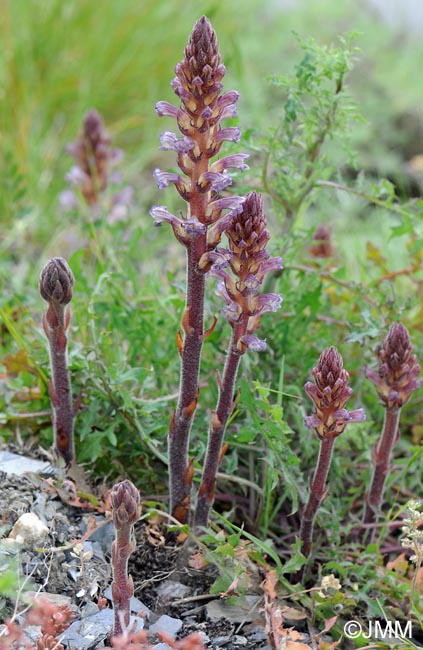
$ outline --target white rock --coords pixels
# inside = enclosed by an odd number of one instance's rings
[[[9,535],[9,537],[24,545],[25,547],[29,547],[41,544],[47,536],[49,532],[48,528],[35,514],[30,512],[31,513],[25,513],[19,517]]]

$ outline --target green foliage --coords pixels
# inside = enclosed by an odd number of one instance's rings
[[[369,65],[370,52],[379,47],[395,72],[394,49],[380,48],[382,37],[374,27],[360,41],[363,62],[352,68],[357,53],[350,36],[329,45],[334,23],[319,21],[324,38],[296,39],[300,52],[286,39],[286,60],[268,38],[264,49],[260,21],[238,4],[195,7],[192,3],[106,3],[102,13],[91,3],[47,1],[39,13],[32,2],[9,2],[2,27],[11,56],[0,61],[0,80],[6,89],[1,163],[0,361],[0,436],[5,443],[13,440],[18,426],[24,445],[34,442],[48,448],[53,442],[48,391],[49,361],[40,319],[44,306],[38,294],[37,277],[49,255],[65,255],[76,277],[69,342],[69,359],[74,396],[82,395],[76,422],[77,459],[98,478],[130,477],[147,494],[167,494],[167,429],[177,396],[179,363],[176,337],[185,300],[184,268],[169,230],[154,231],[148,211],[153,203],[169,204],[167,196],[158,195],[151,179],[160,129],[154,110],[155,100],[172,100],[168,82],[195,19],[205,10],[217,29],[229,75],[235,78],[226,89],[241,87],[247,110],[240,104],[240,123],[251,149],[250,171],[234,183],[257,188],[257,175],[267,197],[271,255],[283,255],[284,269],[262,289],[283,294],[282,310],[264,316],[259,331],[269,346],[265,353],[244,355],[240,372],[239,399],[228,426],[228,450],[220,467],[215,516],[223,530],[213,528],[203,539],[222,571],[216,591],[225,591],[244,570],[255,575],[269,564],[277,569],[281,591],[310,610],[323,627],[325,619],[342,610],[341,618],[380,616],[376,596],[391,616],[406,616],[414,571],[409,562],[391,569],[399,534],[397,526],[407,497],[422,494],[423,428],[420,390],[402,411],[400,440],[396,448],[377,545],[364,544],[361,517],[370,471],[371,450],[383,423],[383,410],[363,371],[376,363],[374,350],[392,322],[400,319],[409,329],[417,357],[423,360],[423,203],[399,183],[409,155],[397,144],[394,158],[386,159],[386,124],[395,124],[399,102],[414,101],[417,87],[403,88],[408,76],[397,72],[391,94],[369,106],[364,90],[364,69],[390,65],[376,59]],[[304,562],[295,538],[318,450],[318,439],[302,423],[313,407],[301,390],[324,348],[334,344],[341,351],[354,393],[348,407],[365,407],[368,421],[346,431],[336,442],[328,496],[317,517],[314,565],[306,571],[306,585],[316,586],[317,572],[339,576],[343,591],[324,598],[292,585]],[[121,179],[108,188],[97,219],[81,204],[67,213],[58,208],[58,195],[65,187],[63,176],[73,161],[62,153],[67,142],[75,139],[83,113],[93,105],[102,111],[115,142],[128,152]],[[192,445],[197,480],[204,451],[209,411],[216,401],[215,369],[221,370],[230,333],[208,279],[207,322],[217,313],[218,325],[205,343],[200,380],[202,405],[196,416]],[[330,232],[333,256],[316,259],[310,251],[315,228],[324,223]],[[134,184],[134,198],[122,220],[112,219],[111,196],[129,183]],[[341,15],[340,2],[312,3],[303,19],[307,34],[318,9],[325,17]],[[364,142],[356,103],[376,132]],[[13,572],[0,573],[0,594],[13,587]],[[275,27],[291,28],[290,19],[275,14]],[[396,172],[382,179],[377,171],[389,164]],[[69,38],[64,44],[57,23],[66,24]],[[416,618],[422,617],[421,603],[411,603]],[[272,71],[270,87],[261,79]],[[334,628],[333,639],[339,638],[342,626]]]
[[[284,213],[285,227],[297,217],[301,208],[309,203],[317,181],[330,178],[336,167],[336,157],[330,159],[325,151],[326,140],[336,140],[337,146],[348,150],[348,136],[352,121],[359,118],[356,107],[345,87],[345,77],[351,69],[356,50],[353,44],[354,34],[339,38],[339,46],[319,46],[313,38],[303,42],[296,34],[298,45],[303,51],[303,58],[295,67],[294,76],[274,76],[269,80],[278,89],[283,107],[279,124],[261,146],[265,154],[263,173],[263,185],[265,190]],[[349,148],[350,159],[353,153]]]

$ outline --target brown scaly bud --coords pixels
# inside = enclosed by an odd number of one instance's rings
[[[111,588],[114,611],[114,635],[118,635],[129,628],[130,621],[130,600],[134,593],[134,589],[132,577],[128,575],[128,560],[131,553],[135,550],[134,533],[134,525],[140,516],[140,494],[131,481],[125,480],[113,486],[111,493],[112,516],[115,527],[116,537],[112,544],[112,563],[113,579]]]
[[[266,343],[252,334],[259,326],[262,314],[279,309],[282,299],[280,295],[273,293],[256,295],[266,274],[282,268],[281,257],[270,258],[267,247],[270,236],[267,228],[261,195],[251,191],[246,197],[240,213],[233,216],[225,231],[229,242],[229,251],[208,254],[208,258],[214,262],[210,273],[218,278],[217,293],[226,301],[226,307],[221,311],[234,329],[238,328],[237,344],[240,352],[244,353],[248,349],[259,351],[266,349]],[[228,263],[232,274],[221,267]]]
[[[74,276],[69,266],[64,258],[58,257],[54,257],[46,264],[41,273],[39,286],[41,296],[48,302],[52,301],[59,304],[64,305],[68,304],[72,298],[72,288],[74,284]]]
[[[88,205],[96,205],[99,200],[99,193],[107,188],[110,163],[114,162],[120,152],[111,147],[111,139],[105,129],[102,117],[96,110],[92,109],[85,116],[81,133],[75,143],[68,146],[67,152],[75,158],[77,165],[66,175],[69,183],[78,187]]]
[[[305,417],[305,424],[307,428],[314,428],[319,438],[336,437],[342,433],[349,422],[361,422],[365,420],[365,414],[363,409],[358,409],[351,412],[344,408],[352,393],[352,389],[348,386],[349,374],[343,367],[343,360],[336,347],[330,347],[322,352],[317,366],[313,368],[312,373],[315,379],[315,383],[307,382],[304,387],[305,392],[314,402],[316,409],[316,415]]]
[[[316,230],[313,236],[313,244],[309,248],[309,252],[312,257],[319,258],[329,258],[333,257],[333,247],[332,247],[330,230],[324,225],[319,225]]]
[[[138,520],[140,513],[140,496],[139,492],[135,487],[132,482],[128,480],[125,480],[113,486],[110,496],[113,512],[113,521],[116,528],[119,528],[126,525],[132,525]]]
[[[419,388],[420,382],[418,378],[420,367],[416,362],[416,357],[412,352],[413,348],[407,328],[401,323],[394,323],[391,327],[388,334],[376,354],[379,360],[379,370],[366,369],[366,377],[375,384],[379,397],[384,403],[387,409],[397,409],[402,407],[408,400],[413,392]]]

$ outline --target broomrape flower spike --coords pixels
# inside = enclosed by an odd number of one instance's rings
[[[212,414],[205,461],[195,515],[195,525],[206,527],[214,497],[216,474],[225,450],[222,445],[227,423],[234,406],[233,397],[236,378],[241,357],[247,350],[260,351],[266,349],[266,342],[260,339],[254,334],[259,326],[262,314],[279,309],[282,299],[278,294],[257,294],[266,274],[273,270],[282,269],[281,258],[270,258],[267,247],[270,236],[267,229],[261,195],[251,191],[246,197],[240,212],[233,216],[225,230],[229,243],[229,249],[223,257],[231,272],[224,270],[216,260],[216,252],[204,254],[200,264],[204,269],[210,269],[210,274],[219,279],[217,289],[218,293],[227,303],[222,312],[232,328],[232,336],[222,377],[219,383],[219,395],[216,409]]]
[[[161,149],[175,150],[180,173],[168,172],[156,169],[154,174],[159,190],[172,184],[187,205],[186,212],[179,217],[169,212],[165,206],[154,206],[151,211],[155,224],[170,223],[177,240],[186,248],[187,264],[187,289],[186,304],[182,319],[183,334],[178,334],[178,346],[181,358],[180,390],[177,406],[169,427],[168,444],[169,448],[170,508],[172,515],[181,522],[185,522],[189,511],[193,469],[188,457],[189,436],[197,405],[199,391],[198,382],[201,351],[204,338],[210,331],[204,332],[204,299],[206,266],[200,264],[206,254],[212,254],[218,246],[223,232],[242,205],[243,198],[236,196],[221,198],[217,194],[233,182],[226,169],[246,170],[246,154],[234,154],[212,161],[220,152],[224,141],[238,141],[240,133],[237,127],[221,128],[222,119],[235,116],[238,93],[234,91],[222,93],[222,81],[226,71],[221,61],[216,35],[208,19],[204,16],[195,24],[182,60],[175,68],[176,75],[171,85],[179,101],[179,106],[161,100],[156,106],[157,115],[175,120],[180,136],[170,130],[163,131],[160,139]]]
[[[49,387],[50,398],[52,403],[55,450],[64,460],[68,469],[72,463],[75,454],[73,437],[74,423],[74,410],[72,398],[70,379],[67,362],[67,340],[66,333],[70,320],[70,311],[67,305],[71,301],[74,278],[72,272],[64,258],[54,257],[46,264],[41,273],[39,287],[42,298],[48,302],[48,309],[43,318],[44,331],[48,339],[52,377]]]
[[[96,110],[90,109],[85,116],[81,133],[75,143],[68,145],[67,150],[70,155],[74,157],[77,164],[70,171],[66,177],[69,183],[79,188],[87,204],[93,206],[99,203],[99,194],[106,189],[108,184],[109,169],[111,165],[117,162],[121,155],[120,150],[111,147],[111,139],[105,129],[102,117]]]
[[[302,545],[302,552],[306,557],[310,556],[315,517],[318,509],[326,498],[328,490],[326,486],[328,473],[332,456],[335,438],[343,432],[348,423],[361,422],[365,420],[365,414],[362,408],[350,412],[344,407],[352,394],[352,389],[348,386],[349,374],[343,367],[343,360],[336,347],[330,347],[321,354],[318,364],[312,371],[315,381],[305,383],[304,390],[315,404],[316,414],[305,418],[305,424],[307,428],[314,428],[320,440],[319,455],[314,474],[310,484],[309,498],[302,515],[300,534]]]
[[[111,493],[112,515],[116,533],[116,537],[112,544],[112,568],[113,572],[112,593],[114,612],[114,636],[120,635],[128,629],[130,621],[130,600],[134,593],[134,587],[132,577],[128,575],[128,560],[130,555],[135,549],[134,535],[133,528],[140,515],[140,494],[131,481],[125,480],[113,486]]]
[[[381,435],[372,453],[373,473],[369,491],[367,495],[364,522],[370,524],[375,522],[382,503],[384,487],[389,468],[389,463],[392,451],[399,437],[399,424],[401,408],[409,399],[413,392],[419,388],[420,384],[418,377],[420,373],[420,367],[416,362],[416,357],[412,352],[413,348],[407,328],[402,323],[393,323],[380,349],[376,352],[379,362],[379,369],[366,369],[366,377],[374,383],[378,394],[385,407],[385,414],[383,427]]]

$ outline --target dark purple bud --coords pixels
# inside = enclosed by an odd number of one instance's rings
[[[74,277],[70,268],[65,259],[60,257],[54,257],[48,261],[41,273],[39,287],[42,298],[48,302],[55,302],[62,305],[68,304],[72,298],[72,288],[74,284]]]
[[[316,414],[305,419],[305,425],[316,430],[317,435],[321,438],[330,436],[335,437],[341,434],[348,423],[365,421],[365,414],[363,408],[350,412],[344,408],[346,403],[352,394],[352,389],[348,386],[349,374],[343,367],[343,360],[335,346],[325,350],[321,355],[317,366],[312,371],[316,383],[308,382],[304,385],[304,390],[314,403],[316,408]]]
[[[113,519],[114,524],[117,529],[127,525],[134,525],[140,516],[140,496],[139,492],[135,487],[132,482],[128,480],[125,480],[115,485],[114,485],[110,493],[112,509]]]
[[[380,363],[378,371],[367,369],[366,375],[375,385],[379,396],[387,408],[401,408],[408,400],[413,392],[419,388],[420,382],[417,378],[420,372],[420,367],[416,362],[416,357],[412,352],[413,348],[407,328],[401,323],[394,323],[377,354]]]

